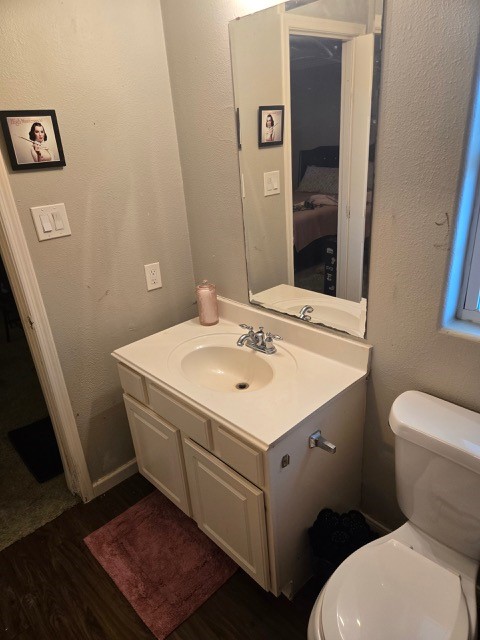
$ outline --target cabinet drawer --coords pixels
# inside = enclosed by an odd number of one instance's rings
[[[124,365],[119,363],[118,368],[121,385],[125,393],[133,397],[144,404],[148,404],[148,401],[144,378],[141,375]]]
[[[210,450],[211,448],[211,429],[209,420],[187,408],[165,393],[158,387],[151,382],[147,382],[149,405],[153,410],[193,440]]]
[[[263,461],[263,456],[262,452],[256,450],[225,429],[222,425],[216,422],[212,421],[212,430],[214,449],[216,455],[246,478],[261,488],[264,484]]]

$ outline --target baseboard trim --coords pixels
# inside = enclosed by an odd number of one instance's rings
[[[117,469],[93,482],[93,487],[94,497],[97,497],[138,472],[138,467],[136,457],[118,468]]]

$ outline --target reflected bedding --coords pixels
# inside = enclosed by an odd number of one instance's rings
[[[338,217],[338,195],[314,194],[309,192],[295,191],[293,195],[293,223],[294,245],[298,253],[312,242],[322,237],[337,235]],[[372,192],[368,190],[367,195],[365,238],[370,236],[371,208]]]

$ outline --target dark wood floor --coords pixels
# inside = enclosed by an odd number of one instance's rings
[[[15,543],[0,553],[0,639],[17,640],[155,640],[153,636],[108,576],[92,556],[83,542],[83,538],[124,511],[154,489],[142,476],[136,475],[89,504],[79,504],[25,538]],[[309,615],[320,586],[315,580],[308,584],[292,603],[282,597],[277,599],[263,590],[240,570],[198,610],[169,636],[169,640],[305,640]]]

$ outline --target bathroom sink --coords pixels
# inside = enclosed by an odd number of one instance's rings
[[[185,402],[199,413],[207,415],[251,438],[261,447],[269,446],[281,438],[291,429],[365,377],[368,369],[371,346],[326,332],[313,330],[309,323],[279,317],[243,304],[219,298],[220,319],[216,326],[201,326],[197,317],[115,350],[114,357],[123,365],[145,379],[146,389],[142,389],[148,403],[155,401],[157,387],[180,402]],[[247,346],[239,347],[236,342],[245,331],[239,324],[253,325],[255,329],[260,326],[284,338],[275,342],[276,352],[270,355],[254,351]],[[296,296],[289,296],[290,307],[297,303]]]
[[[168,365],[172,371],[179,372],[191,382],[205,388],[221,392],[250,392],[260,390],[286,374],[293,374],[296,370],[296,361],[286,349],[277,346],[277,353],[268,355],[254,351],[247,347],[239,347],[235,344],[239,334],[213,334],[192,339],[184,342],[174,349],[169,356]]]
[[[311,318],[310,323],[323,325],[337,329],[362,338],[365,334],[366,314],[366,299],[364,298],[357,302],[306,290],[289,285],[281,284],[254,295],[252,302],[271,309],[299,318],[301,309],[306,306],[312,307],[313,311],[305,313]]]
[[[284,300],[279,300],[272,303],[272,307],[291,315],[300,317],[300,310],[306,305],[313,307],[313,310],[307,314],[311,317],[311,323],[318,323],[334,327],[340,330],[345,331],[353,335],[363,335],[366,314],[365,309],[365,305],[317,293],[316,297],[307,298],[303,297]],[[364,327],[359,333],[358,329],[359,325]]]
[[[314,308],[309,314],[313,323],[321,323],[330,326],[335,326],[343,330],[351,332],[355,330],[358,325],[360,313],[357,305],[351,309],[342,308],[341,302],[334,298],[329,299],[325,295],[326,300],[320,301],[314,298],[305,300],[301,299],[289,301],[283,301],[278,304],[278,308],[283,310],[287,313],[299,317],[300,309],[305,305],[309,305]]]

